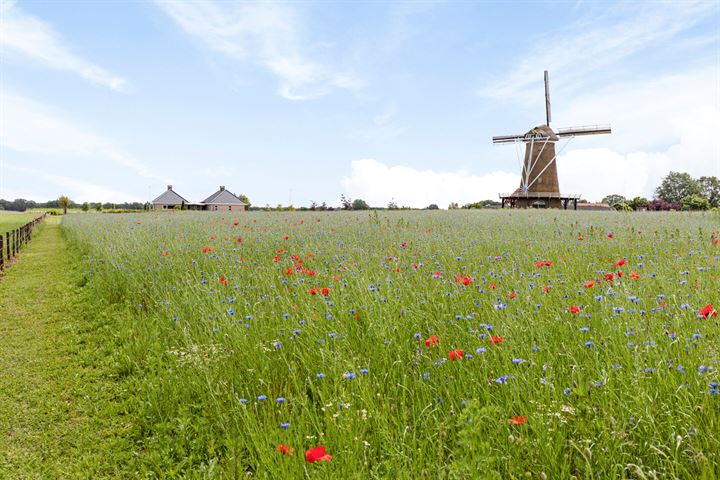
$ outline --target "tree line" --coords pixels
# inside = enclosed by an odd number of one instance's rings
[[[618,194],[607,195],[602,201],[616,210],[626,211],[637,210],[665,211],[670,210],[708,210],[712,208],[720,208],[720,180],[714,176],[702,176],[696,179],[687,173],[675,172],[670,172],[655,190],[653,199],[649,200],[643,197],[636,197],[632,199],[628,199]]]

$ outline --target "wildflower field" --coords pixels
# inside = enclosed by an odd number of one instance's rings
[[[323,212],[216,214],[201,212],[65,216],[62,229],[85,265],[78,286],[113,312],[113,367],[127,394],[122,400],[133,423],[136,469],[144,476],[207,478],[544,478],[666,478],[711,479],[720,477],[720,316],[720,255],[718,214],[527,211]]]

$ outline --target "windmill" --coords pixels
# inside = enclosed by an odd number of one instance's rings
[[[567,209],[570,202],[576,210],[579,195],[561,195],[559,187],[556,162],[557,156],[573,137],[580,136],[612,133],[610,125],[599,125],[565,128],[559,128],[556,133],[550,128],[551,116],[551,105],[549,91],[548,72],[544,71],[544,77],[546,112],[546,124],[535,127],[525,134],[498,136],[492,138],[494,144],[514,143],[519,146],[520,142],[525,143],[525,152],[521,177],[520,187],[511,194],[500,194],[503,209],[506,205],[512,208],[534,207],[539,208],[560,208]],[[568,140],[556,155],[555,144],[564,139]]]

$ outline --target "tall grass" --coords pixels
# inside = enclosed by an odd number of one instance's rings
[[[62,222],[68,237],[86,253],[86,288],[127,315],[117,326],[117,369],[131,390],[130,408],[137,413],[138,468],[148,474],[208,477],[313,478],[717,478],[720,457],[720,396],[717,391],[720,345],[719,317],[700,318],[697,311],[709,303],[720,304],[720,278],[717,215],[671,213],[635,214],[542,211],[457,212],[176,214],[70,215]],[[303,458],[307,448],[324,445],[333,460],[310,463]],[[276,450],[281,443],[295,450],[292,457]],[[549,259],[551,266],[535,266]]]

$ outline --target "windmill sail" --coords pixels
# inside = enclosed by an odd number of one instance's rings
[[[559,137],[567,137],[587,135],[606,134],[611,134],[611,126],[608,124],[604,125],[600,125],[584,126],[564,128],[559,128],[555,134]]]
[[[544,73],[545,94],[546,106],[546,125],[550,127],[551,117],[551,106],[549,90],[549,77],[547,69]]]

